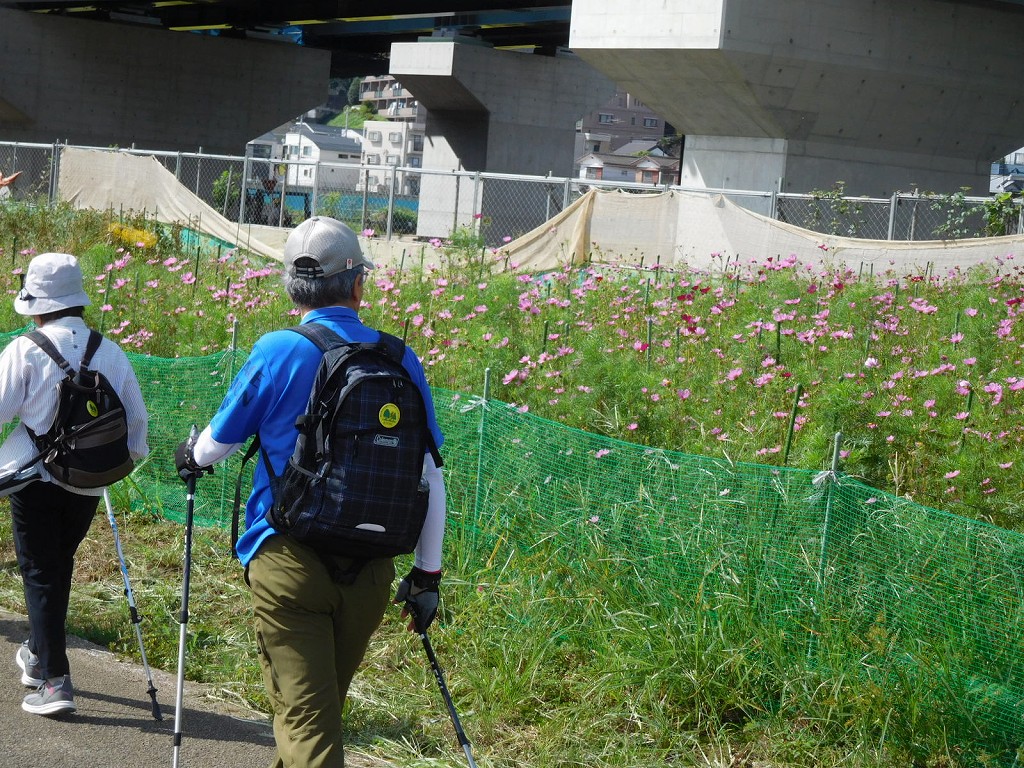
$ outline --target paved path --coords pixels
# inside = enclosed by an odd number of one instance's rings
[[[27,618],[0,612],[0,768],[158,768],[172,766],[177,674],[151,669],[163,720],[154,720],[144,667],[120,661],[106,649],[77,638],[69,638],[69,653],[77,710],[74,714],[52,718],[29,714],[20,709],[21,701],[30,690],[20,684],[20,672],[14,660],[17,649],[28,633]],[[265,768],[273,758],[273,737],[269,721],[260,714],[210,696],[203,686],[185,681],[181,722],[182,740],[178,752],[180,768]],[[345,760],[355,768],[386,765],[352,756]]]

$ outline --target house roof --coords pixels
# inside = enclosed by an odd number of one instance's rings
[[[635,155],[641,152],[647,152],[664,156],[664,152],[657,148],[657,142],[649,139],[637,139],[628,142],[614,150],[610,154],[621,155]]]
[[[678,167],[679,158],[665,156],[649,155],[644,156],[622,155],[610,153],[596,153],[590,152],[578,159],[577,164],[582,166],[601,167],[607,166],[623,168],[656,167],[660,169],[673,169]]]
[[[289,135],[298,133],[316,145],[318,149],[358,155],[361,151],[360,141],[345,134],[346,128],[316,124],[298,123],[289,131]]]

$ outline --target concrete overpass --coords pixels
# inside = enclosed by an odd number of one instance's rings
[[[887,195],[896,190],[987,192],[990,162],[1024,144],[1024,101],[1020,96],[1024,59],[1007,43],[1024,18],[1020,0],[676,0],[491,2],[487,0],[384,0],[374,4],[309,0],[213,0],[209,2],[0,2],[0,139],[115,144],[237,152],[248,139],[323,101],[328,76],[392,73],[430,110],[426,167],[567,175],[571,169],[573,124],[601,103],[616,83],[644,101],[685,134],[684,184],[807,192],[842,179],[853,194]]]

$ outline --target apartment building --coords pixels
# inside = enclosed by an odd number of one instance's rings
[[[577,124],[577,158],[586,153],[606,154],[615,152],[624,145],[634,141],[649,141],[653,143],[664,136],[673,134],[674,130],[666,121],[643,103],[628,93],[620,90],[603,106],[583,117]]]

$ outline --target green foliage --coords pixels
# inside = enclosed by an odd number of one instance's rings
[[[678,132],[671,136],[666,136],[659,139],[656,146],[667,155],[673,157],[679,157],[682,149],[685,137]]]
[[[858,237],[867,223],[864,217],[863,203],[846,197],[845,182],[840,180],[834,183],[832,188],[827,190],[812,190],[810,194],[814,203],[810,215],[811,224],[809,228],[830,234]]]
[[[984,206],[984,217],[986,225],[985,234],[989,236],[998,236],[1012,234],[1016,229],[1016,223],[1020,215],[1020,201],[1010,192],[996,193]]]
[[[240,197],[240,185],[238,179],[232,179],[229,171],[225,170],[213,183],[212,192],[212,197],[215,207],[218,211],[223,210],[225,204],[230,208],[236,207]]]
[[[934,230],[935,235],[943,239],[960,239],[968,237],[997,236],[1012,234],[1016,232],[1020,214],[1020,199],[1009,192],[998,193],[981,203],[971,203],[965,198],[970,187],[962,187],[958,192],[951,195],[935,195],[929,207],[933,210],[942,212],[947,219]],[[984,224],[980,230],[977,224],[979,220]]]
[[[375,114],[374,110],[367,105],[370,103],[362,104],[354,102],[344,108],[342,112],[329,121],[328,125],[335,127],[346,127],[352,130],[358,131],[362,129],[366,120],[372,119]]]
[[[348,86],[347,92],[349,105],[357,105],[359,102],[360,91],[362,79],[357,77],[352,79]]]
[[[415,234],[417,222],[417,216],[415,212],[402,207],[396,207],[392,209],[391,222],[391,230],[393,235],[400,235]],[[368,215],[368,226],[381,236],[387,232],[388,212],[386,208],[375,210]]]
[[[934,234],[943,240],[960,239],[974,235],[975,229],[971,224],[971,219],[978,213],[978,207],[967,203],[966,194],[971,188],[962,186],[958,192],[948,195],[935,196],[930,205],[931,209],[942,212],[946,217],[945,221],[934,229]]]
[[[438,404],[460,414],[445,446],[451,497],[442,614],[432,636],[475,752],[493,766],[636,766],[704,763],[743,765],[985,765],[1013,751],[980,719],[1008,690],[953,674],[967,652],[985,651],[992,678],[1010,674],[1004,649],[1015,648],[1015,626],[985,638],[981,623],[941,624],[962,605],[922,606],[947,632],[916,634],[902,616],[930,594],[926,564],[951,564],[949,588],[979,615],[995,608],[974,597],[1013,580],[1018,556],[1005,532],[969,528],[974,517],[1020,528],[1024,487],[1019,471],[1022,411],[1019,355],[1021,271],[862,276],[842,268],[811,272],[794,261],[750,261],[727,274],[591,266],[524,275],[502,273],[507,256],[484,247],[482,220],[411,256],[402,270],[384,265],[371,275],[362,315],[368,324],[408,337],[434,385],[462,393]],[[0,284],[9,295],[34,249],[70,250],[80,255],[95,302],[87,319],[109,330],[130,351],[164,357],[209,355],[229,346],[234,320],[244,349],[264,331],[295,322],[272,265],[242,253],[181,252],[169,228],[151,248],[131,249],[110,242],[108,215],[59,210],[13,220],[0,208],[0,246],[11,263]],[[459,762],[429,669],[393,609],[372,644],[345,716],[353,750],[412,764]],[[221,529],[201,529],[197,534],[187,661],[189,678],[209,681],[265,710],[246,593]],[[153,665],[174,669],[182,530],[159,519],[183,489],[174,485],[118,490],[116,503]],[[895,495],[883,504],[862,497],[836,513],[835,548],[879,548],[878,577],[839,559],[828,573],[818,568],[825,490],[791,481],[781,459],[799,383],[790,467],[827,468],[836,431],[845,435],[843,470]],[[98,520],[79,560],[70,627],[135,656],[110,540]],[[480,504],[464,480],[478,461],[475,441],[485,437],[520,459],[492,475],[483,467]],[[0,601],[17,610],[21,600],[6,515],[0,515]],[[944,529],[900,507],[906,497],[965,517]],[[476,431],[484,373],[490,369],[489,418],[509,417],[503,430]],[[206,367],[167,395],[180,411],[194,402]],[[847,603],[827,604],[816,591],[827,577]],[[154,430],[155,461],[165,461],[170,438]],[[2,329],[22,327],[7,304],[0,307]],[[155,228],[137,216],[132,226]]]

